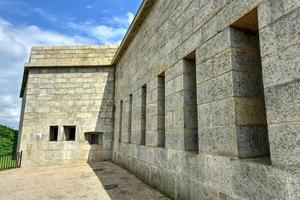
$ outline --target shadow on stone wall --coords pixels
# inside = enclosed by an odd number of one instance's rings
[[[98,134],[99,140],[99,144],[91,144],[91,141],[89,141],[90,145],[87,158],[87,163],[93,162],[97,162],[102,161],[111,160],[112,143],[113,137],[113,119],[114,99],[113,101],[114,95],[114,77],[113,70],[109,71],[106,79],[103,84],[105,84],[103,91],[102,101],[99,110],[95,127],[95,131],[94,134]],[[85,137],[87,141],[90,138],[86,136]],[[92,134],[94,133],[89,133]]]

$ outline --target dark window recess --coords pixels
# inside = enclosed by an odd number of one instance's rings
[[[270,148],[268,134],[268,130],[265,104],[264,91],[260,50],[258,21],[257,8],[255,8],[233,23],[231,27],[231,37],[236,43],[233,51],[237,56],[231,56],[236,59],[231,62],[236,63],[242,63],[239,67],[244,69],[239,72],[239,78],[244,77],[241,83],[251,83],[251,88],[246,84],[243,89],[243,93],[239,94],[240,99],[244,99],[251,98],[258,102],[255,110],[250,110],[245,107],[241,108],[247,115],[256,116],[258,120],[248,121],[246,126],[244,122],[243,124],[237,124],[237,130],[236,135],[239,147],[244,147],[239,152],[239,157],[247,158],[248,157],[254,158],[255,157],[264,157],[269,160],[270,154]],[[247,134],[252,134],[245,138],[245,130],[247,130]],[[238,51],[242,51],[242,54]]]
[[[237,124],[238,128],[236,134],[239,149],[240,147],[244,151],[239,152],[239,156],[244,158],[251,157],[251,158],[258,157],[264,157],[269,159],[270,155],[270,148],[269,144],[267,123],[265,103],[261,59],[259,37],[258,16],[256,7],[236,21],[231,26],[231,36],[236,44],[232,51],[239,56],[232,56],[233,59],[232,62],[237,64],[242,63],[239,67],[242,71],[239,71],[239,79],[234,78],[233,80],[238,80],[243,77],[242,81],[238,83],[234,82],[233,84],[238,84],[245,83],[245,87],[243,89],[243,93],[239,94],[239,99],[254,99],[257,104],[256,109],[249,110],[247,107],[242,107],[239,112],[248,114],[246,115],[256,116],[259,120],[248,122],[247,125],[243,124]],[[252,135],[246,138],[243,130],[247,130],[247,133]],[[247,83],[251,83],[251,87],[248,86]],[[239,87],[243,87],[240,84]]]
[[[141,145],[145,145],[146,143],[146,94],[147,88],[145,84],[142,88],[142,106],[141,110],[142,108],[141,117],[141,134],[140,143]]]
[[[90,144],[97,145],[99,144],[99,135],[97,134],[92,134],[91,136],[91,140]]]
[[[122,142],[122,137],[121,139],[122,135],[122,118],[123,106],[123,102],[121,99],[120,104],[119,119],[119,142]]]
[[[199,152],[198,135],[198,120],[197,101],[197,97],[196,76],[196,56],[195,51],[194,51],[184,58],[184,72],[185,70],[184,77],[185,81],[183,82],[187,83],[187,88],[185,88],[184,95],[190,99],[188,102],[185,102],[186,105],[188,105],[186,109],[189,113],[186,117],[185,122],[186,130],[191,134],[186,134],[184,139],[185,141],[185,150],[187,151],[191,151],[197,153]]]
[[[87,132],[89,133],[85,133],[85,137],[87,141],[88,141],[90,145],[99,145],[103,146],[103,133],[99,132]]]
[[[65,139],[67,141],[75,141],[76,129],[76,127],[74,126],[66,126],[64,127]]]
[[[50,126],[50,141],[58,141],[58,126]]]
[[[130,94],[129,97],[129,109],[128,116],[129,114],[128,119],[128,143],[131,143],[131,133],[132,129],[131,131],[132,127],[131,125],[132,121],[132,94]]]
[[[165,73],[161,73],[158,77],[158,120],[157,124],[158,136],[158,146],[163,147],[165,147]]]

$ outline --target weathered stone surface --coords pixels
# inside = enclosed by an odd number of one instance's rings
[[[200,182],[192,181],[191,188],[191,200],[196,200],[203,199],[207,200],[218,199],[218,192],[211,187],[211,186],[204,184]]]
[[[227,192],[231,192],[232,190],[232,175],[234,172],[230,165],[230,158],[226,157],[210,155],[204,155],[204,182],[209,185],[212,185],[213,187],[217,187],[219,191]]]
[[[103,68],[99,67],[65,68],[52,68],[36,68],[29,70],[27,86],[25,97],[26,101],[24,107],[23,125],[21,131],[20,149],[24,151],[24,166],[29,165],[35,165],[34,160],[39,160],[39,165],[71,163],[75,163],[79,161],[94,160],[106,160],[110,158],[110,153],[112,140],[113,124],[113,92],[114,69],[110,67]],[[96,148],[91,148],[85,137],[85,132],[102,132],[101,137],[102,147]],[[76,126],[75,142],[66,140],[63,126],[69,126],[71,125]],[[49,134],[50,126],[58,126],[58,141],[49,142]],[[54,48],[48,48],[52,51],[59,51]],[[43,52],[48,50],[44,48]],[[85,51],[89,51],[88,47]],[[31,127],[35,127],[34,131]],[[35,134],[37,130],[39,134]],[[28,140],[29,136],[32,139]]]
[[[233,161],[232,165],[235,172],[233,176],[234,194],[246,199],[293,199],[298,198],[299,192],[295,191],[295,187],[298,187],[297,182],[299,173],[294,171],[287,171],[279,169],[253,162],[247,162]],[[245,184],[248,187],[244,187]]]
[[[300,81],[295,81],[283,85],[268,87],[270,88],[265,88],[265,96],[267,112],[268,119],[268,123],[273,124],[273,123],[284,122],[293,122],[300,121],[300,97]]]
[[[59,160],[65,164],[88,157],[83,153],[88,151],[84,135],[80,134],[75,143],[64,142],[64,136],[60,134],[57,144],[48,143],[48,130],[42,127],[58,124],[79,124],[77,128],[78,132],[93,131],[104,131],[103,149],[95,149],[89,156],[109,158],[112,148],[112,159],[147,183],[175,199],[232,199],[236,200],[249,199],[279,199],[294,200],[300,198],[299,175],[299,124],[300,120],[299,83],[299,2],[295,0],[243,0],[146,0],[143,5],[137,18],[114,59],[115,77],[111,76],[113,67],[65,67],[70,63],[91,65],[97,63],[97,59],[103,58],[105,63],[115,55],[97,50],[87,51],[85,46],[78,52],[73,49],[55,49],[60,53],[48,52],[49,49],[34,49],[31,62],[37,64],[44,60],[46,67],[49,63],[57,63],[64,67],[51,69],[54,73],[49,73],[49,68],[30,69],[29,77],[24,91],[24,105],[23,133],[22,140],[27,142],[21,146],[32,151],[24,154],[24,159],[40,158],[44,160],[35,160],[35,165],[54,164]],[[59,133],[65,132],[60,126]]]
[[[281,165],[290,165],[299,166],[300,160],[300,151],[299,140],[300,142],[299,129],[300,123],[279,123],[277,124],[272,124],[269,126],[270,136],[270,146],[272,162]]]
[[[262,2],[259,7],[259,24],[261,29],[278,19],[284,15],[290,12],[295,9],[299,8],[300,6],[300,2],[297,0],[281,1],[271,0],[267,0],[269,1]]]
[[[261,53],[263,57],[272,53],[279,51],[296,44],[299,43],[300,37],[299,35],[300,31],[300,16],[299,18],[300,13],[300,9],[298,8],[277,20],[273,23],[268,26],[267,26],[260,31],[261,41]]]
[[[200,129],[199,134],[199,151],[205,153],[205,152],[209,152],[221,155],[233,155],[237,157],[238,156],[237,141],[236,143],[237,139],[236,127],[232,126],[221,126],[217,127],[205,127]]]
[[[298,43],[283,50],[266,56],[262,59],[263,68],[264,86],[265,87],[269,87],[274,85],[283,84],[292,81],[299,80],[300,76],[300,50],[299,52],[300,47],[300,43]]]

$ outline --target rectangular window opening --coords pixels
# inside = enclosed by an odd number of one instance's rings
[[[184,86],[185,94],[184,92],[185,97],[185,105],[184,114],[186,126],[186,132],[184,138],[185,150],[188,151],[192,152],[197,153],[199,152],[198,129],[198,115],[197,102],[196,79],[196,55],[195,51],[194,51],[184,58],[184,74],[186,86]],[[186,100],[187,98],[188,100],[187,102]]]
[[[257,109],[250,110],[246,107],[240,108],[240,113],[247,113],[247,115],[258,116],[256,122],[251,122],[246,125],[237,125],[237,136],[239,153],[239,157],[247,158],[248,157],[265,157],[269,164],[270,162],[270,152],[265,105],[264,90],[262,72],[262,64],[260,50],[258,21],[257,8],[255,8],[232,24],[231,37],[243,45],[240,49],[244,52],[240,53],[237,49],[235,52],[239,60],[245,60],[243,67],[245,68],[244,72],[238,72],[245,75],[241,76],[244,77],[242,81],[245,83],[251,83],[251,87],[245,87],[245,93],[240,98],[249,100],[252,99],[257,102]],[[245,140],[245,130],[249,135],[247,140]]]
[[[165,147],[165,74],[163,71],[158,77],[158,117],[157,121],[158,127],[158,146],[161,147]]]
[[[91,140],[90,144],[95,145],[99,145],[99,135],[97,134],[91,134]]]
[[[129,104],[128,119],[128,143],[131,143],[131,135],[132,129],[131,131],[132,127],[132,124],[131,126],[132,120],[132,94],[130,94],[129,97]]]
[[[52,142],[58,141],[58,126],[50,126],[50,141],[54,141]]]
[[[76,126],[64,126],[64,130],[65,138],[66,141],[75,141],[76,137]]]
[[[101,132],[86,132],[85,134],[85,138],[91,146],[92,145],[98,145],[103,146],[103,133]]]
[[[120,103],[120,107],[119,120],[119,142],[123,141],[122,140],[121,135],[122,137],[122,118],[123,106],[123,102],[121,99]]]
[[[142,102],[141,113],[141,134],[140,143],[141,145],[145,145],[146,143],[146,97],[147,87],[145,84],[142,88],[142,99],[140,100],[142,100],[141,104]]]

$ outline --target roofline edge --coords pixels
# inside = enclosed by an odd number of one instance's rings
[[[120,59],[126,51],[128,47],[134,38],[140,27],[145,19],[148,15],[150,11],[153,6],[157,1],[158,0],[144,0],[139,9],[134,19],[126,33],[114,57],[113,56],[112,64],[115,65]]]

